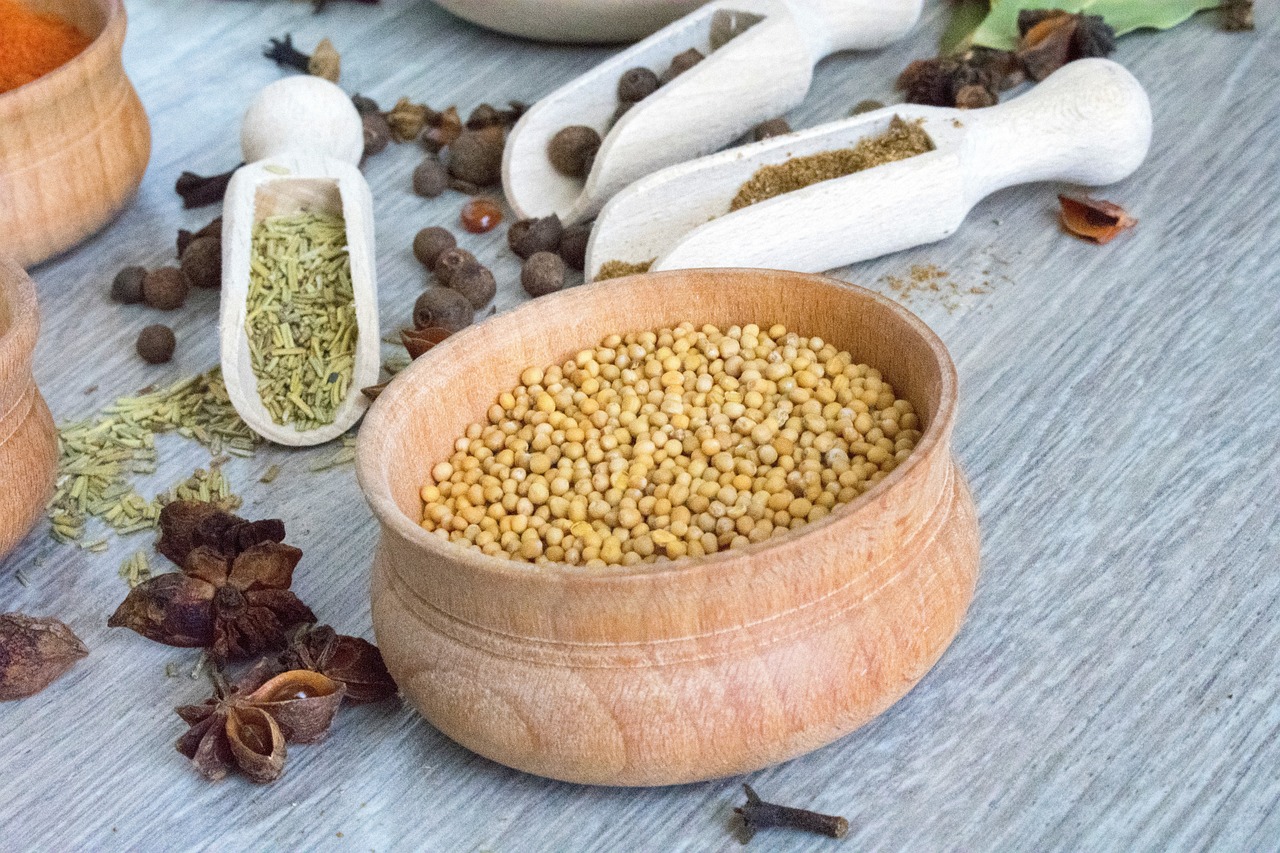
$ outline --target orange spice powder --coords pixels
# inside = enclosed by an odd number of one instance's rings
[[[0,0],[0,94],[31,82],[74,58],[90,44],[91,39],[64,20],[54,15],[36,12],[17,0]]]

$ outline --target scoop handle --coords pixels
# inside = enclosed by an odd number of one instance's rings
[[[1059,69],[1025,95],[1005,105],[960,113],[957,120],[968,126],[964,152],[967,198],[972,204],[992,192],[1016,184],[1050,180],[1066,181],[1088,185],[1103,185],[1123,179],[1136,170],[1145,158],[1151,142],[1152,118],[1149,100],[1143,87],[1124,67],[1110,60],[1096,58],[1075,61]]]
[[[810,44],[814,61],[832,53],[845,50],[866,50],[884,47],[902,38],[914,27],[921,13],[922,0],[787,0]]]
[[[363,154],[363,123],[352,101],[341,88],[321,78],[309,75],[298,75],[279,80],[263,88],[245,111],[241,129],[241,143],[245,162],[251,163],[283,154],[314,154],[357,165]]]

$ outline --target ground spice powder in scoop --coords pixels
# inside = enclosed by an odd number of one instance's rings
[[[740,188],[730,205],[732,211],[824,181],[844,176],[877,166],[922,154],[935,149],[932,141],[919,124],[894,116],[886,132],[864,138],[852,147],[792,158],[779,164],[762,167]]]
[[[85,49],[92,40],[65,20],[56,16],[37,12],[16,0],[0,0],[0,93],[10,91],[33,81],[64,64]]]

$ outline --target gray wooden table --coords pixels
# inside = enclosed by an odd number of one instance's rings
[[[1148,87],[1156,120],[1151,158],[1133,178],[1102,192],[1141,218],[1137,230],[1101,248],[1059,234],[1054,186],[1012,188],[982,203],[952,240],[838,271],[840,277],[885,291],[914,264],[935,264],[951,275],[940,292],[903,297],[950,345],[963,382],[956,450],[972,481],[983,524],[983,573],[966,627],[940,663],[908,697],[870,725],[825,749],[749,777],[764,797],[847,815],[853,828],[844,843],[773,833],[757,837],[756,849],[938,850],[1255,850],[1280,848],[1280,212],[1280,100],[1276,21],[1263,19],[1256,34],[1222,34],[1210,14],[1168,33],[1126,36],[1115,55]],[[737,850],[728,828],[742,778],[648,791],[581,787],[528,776],[467,753],[402,706],[345,708],[328,743],[292,750],[285,777],[271,786],[201,780],[171,746],[183,727],[171,707],[204,698],[207,683],[164,674],[168,662],[190,669],[196,657],[104,626],[126,589],[116,569],[149,538],[136,535],[100,555],[53,543],[42,524],[0,567],[0,609],[61,616],[88,642],[93,654],[41,697],[0,706],[0,849],[700,850]],[[215,209],[184,213],[171,185],[182,168],[214,173],[238,162],[237,119],[253,93],[282,73],[258,55],[267,38],[290,31],[306,49],[327,34],[343,53],[343,84],[389,104],[404,93],[438,106],[539,97],[611,53],[610,49],[536,45],[481,32],[418,0],[368,7],[336,2],[316,17],[301,3],[131,0],[126,63],[154,122],[154,155],[140,195],[115,224],[67,255],[33,270],[45,316],[35,374],[58,420],[86,415],[141,386],[196,373],[216,363],[216,293],[201,292],[172,316],[180,343],[174,364],[147,367],[133,354],[133,338],[157,313],[107,301],[109,279],[122,264],[168,262],[175,228],[204,225]],[[319,451],[266,450],[226,467],[251,517],[282,516],[305,556],[294,587],[322,618],[346,632],[370,635],[366,577],[376,531],[349,466],[312,474]],[[425,276],[408,249],[413,233],[428,224],[455,225],[462,196],[423,200],[408,190],[419,150],[399,145],[371,161],[384,332],[403,325]],[[797,127],[840,117],[862,98],[892,99],[891,81],[910,57],[931,55],[945,15],[937,3],[910,40],[883,54],[833,57],[820,67],[810,99],[790,117]],[[499,312],[525,299],[502,229],[462,241],[495,269]],[[205,449],[177,438],[162,441],[162,469],[149,482],[158,491],[210,460]],[[271,463],[284,470],[270,487],[257,480]]]

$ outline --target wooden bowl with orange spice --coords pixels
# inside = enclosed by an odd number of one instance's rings
[[[0,0],[0,250],[27,268],[69,248],[104,226],[124,205],[140,184],[150,153],[150,127],[142,105],[123,68],[121,57],[127,22],[122,0]],[[32,80],[32,69],[43,74]]]
[[[13,261],[0,256],[0,494],[5,496],[0,506],[0,560],[6,555],[43,513],[46,502],[53,490],[57,458],[57,433],[49,410],[34,382],[31,365],[39,327],[39,318],[34,285],[24,271]]]
[[[357,475],[382,529],[372,571],[372,616],[386,663],[408,699],[442,732],[485,757],[531,773],[574,782],[613,785],[665,785],[739,774],[789,759],[841,738],[890,707],[930,670],[957,634],[972,597],[978,570],[978,532],[974,504],[950,450],[956,407],[956,372],[943,343],[919,319],[882,295],[820,276],[768,270],[685,270],[622,278],[546,296],[447,338],[400,373],[373,405],[360,432]],[[684,323],[720,327],[781,324],[802,336],[814,336],[877,369],[918,416],[914,448],[863,493],[770,538],[699,556],[630,565],[537,563],[493,555],[423,528],[424,496],[472,423],[503,425],[501,401],[533,366],[580,364],[581,352],[614,334],[675,328]]]

